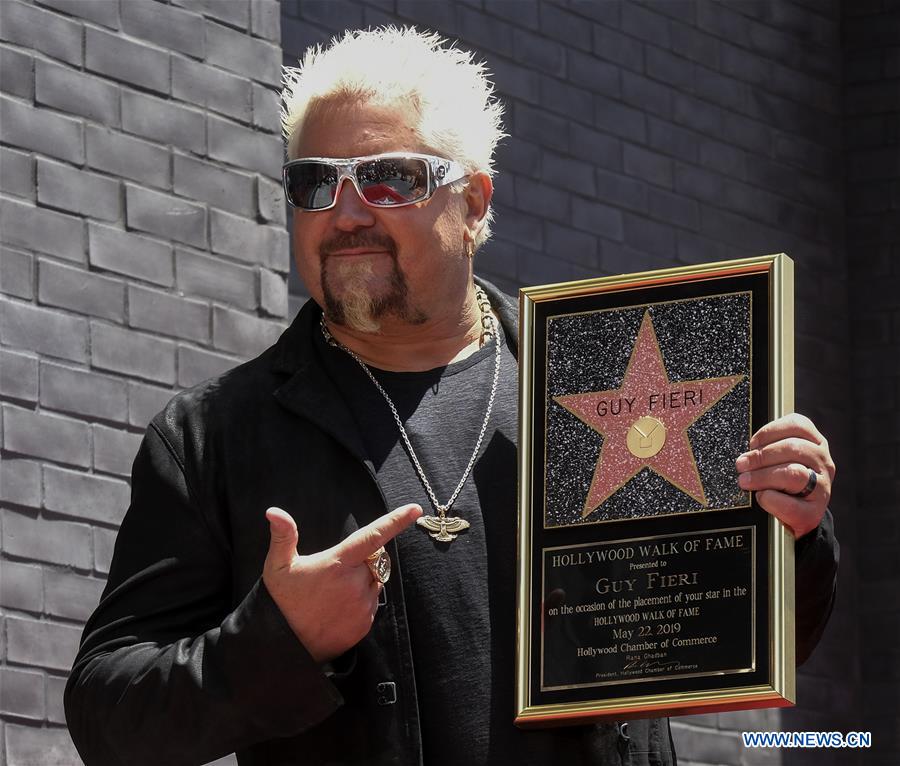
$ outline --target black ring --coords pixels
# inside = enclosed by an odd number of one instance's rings
[[[815,489],[817,485],[817,474],[813,469],[809,469],[809,477],[806,486],[799,493],[793,493],[795,497],[804,498],[811,494]]]

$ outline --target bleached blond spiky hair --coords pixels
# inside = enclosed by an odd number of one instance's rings
[[[473,54],[450,45],[436,33],[422,32],[411,26],[399,28],[392,25],[369,30],[348,31],[340,38],[335,37],[327,47],[316,45],[307,49],[298,68],[284,67],[281,119],[288,157],[293,160],[297,155],[297,141],[311,105],[332,99],[349,98],[378,105],[400,104],[411,110],[414,129],[425,146],[459,163],[469,172],[484,171],[493,176],[493,154],[499,140],[505,136],[502,127],[503,106],[494,95],[494,86],[488,79],[484,63],[475,61]],[[474,245],[479,246],[489,237],[492,214],[490,210]]]

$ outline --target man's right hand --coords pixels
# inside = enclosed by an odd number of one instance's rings
[[[369,633],[376,611],[379,593],[384,586],[375,580],[365,559],[417,520],[422,514],[421,506],[414,504],[402,506],[359,529],[332,548],[310,555],[298,555],[298,530],[293,518],[280,508],[270,507],[265,513],[270,525],[270,545],[263,569],[263,581],[270,594],[298,638],[317,662],[324,662],[337,657],[355,645]]]

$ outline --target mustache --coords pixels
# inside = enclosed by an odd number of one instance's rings
[[[356,248],[368,248],[384,250],[396,256],[396,243],[389,236],[372,232],[341,232],[322,242],[319,249],[322,259],[340,250]]]

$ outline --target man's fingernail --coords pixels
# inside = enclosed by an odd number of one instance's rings
[[[737,458],[736,463],[736,467],[738,471],[742,471],[749,468],[749,456],[747,453],[743,453]]]
[[[746,489],[750,483],[750,478],[751,478],[749,473],[741,473],[738,478],[739,486],[744,489]]]

